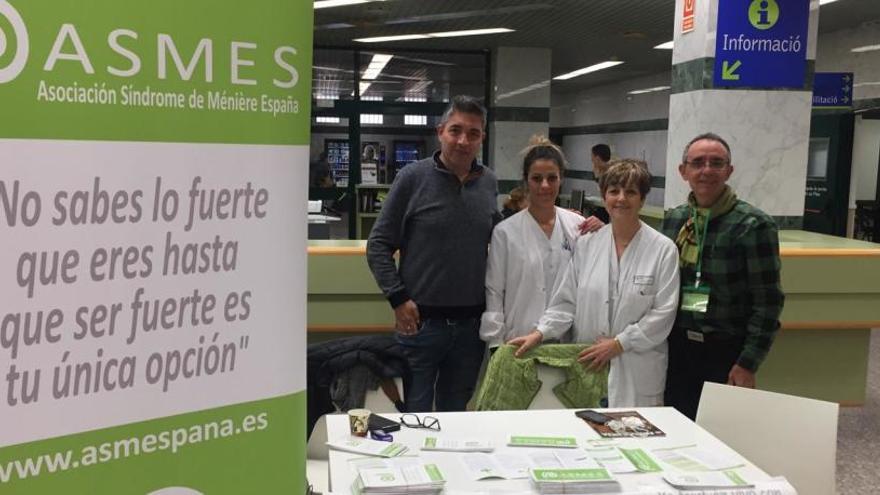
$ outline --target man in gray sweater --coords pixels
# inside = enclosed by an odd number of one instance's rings
[[[485,136],[486,112],[482,104],[472,97],[455,96],[447,109],[437,130],[440,148],[432,157],[407,165],[397,175],[369,237],[367,248],[367,260],[377,283],[394,309],[398,341],[406,351],[413,377],[404,383],[406,407],[413,412],[437,411],[462,411],[473,393],[484,352],[484,344],[479,337],[480,318],[485,306],[485,279],[488,245],[493,227],[501,218],[496,202],[497,179],[491,170],[477,161],[476,157]],[[399,266],[395,264],[394,255],[399,250]]]

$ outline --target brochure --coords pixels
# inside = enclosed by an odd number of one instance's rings
[[[346,435],[333,441],[328,441],[327,445],[333,449],[366,455],[385,457],[394,457],[402,455],[408,451],[408,447],[401,443],[379,441],[357,436]]]
[[[446,451],[469,452],[491,452],[495,449],[490,441],[481,439],[464,439],[444,438],[433,436],[426,436],[423,443],[421,450],[432,451]]]
[[[636,468],[638,472],[646,473],[663,471],[663,469],[644,449],[638,448],[619,448],[619,450]]]
[[[602,493],[620,491],[619,483],[606,468],[545,469],[539,468],[531,470],[531,477],[532,483],[541,494],[588,493]]]
[[[664,474],[663,479],[668,483],[674,487],[681,490],[701,490],[740,487],[753,487],[754,485],[743,478],[733,470],[726,470],[728,471],[696,473],[668,473]]]
[[[585,450],[593,459],[613,473],[631,473],[640,472],[644,473],[659,472],[664,470],[644,449],[638,448],[626,448],[614,446],[609,446],[597,447],[591,446]]]
[[[420,494],[429,495],[439,494],[445,486],[445,479],[436,464],[420,464],[404,467],[380,468],[363,468],[358,470],[358,475],[352,486],[352,492],[356,494],[373,495]]]
[[[659,449],[655,449],[651,452],[655,458],[681,471],[714,471],[735,468],[743,465],[739,459],[718,452],[710,451],[691,446],[676,447]]]
[[[460,460],[470,478],[474,480],[480,480],[497,478],[508,479],[527,478],[531,462],[527,455],[513,453],[500,453],[496,454],[476,453],[468,453],[461,456]]]
[[[492,454],[476,453],[463,454],[461,461],[472,480],[479,480],[495,478],[510,479],[529,478],[529,470],[539,468],[557,469],[564,468],[602,468],[586,452],[578,450],[544,449],[527,453],[512,452],[514,453],[502,452]]]
[[[606,412],[601,412],[612,420],[604,424],[593,423],[584,419],[583,421],[604,438],[649,437],[664,437],[665,433],[646,419],[639,413],[635,411],[628,411]]]
[[[508,442],[508,446],[523,447],[537,447],[560,448],[577,448],[577,440],[573,437],[550,437],[538,436],[510,435]]]
[[[656,491],[652,488],[646,491],[651,494],[664,495],[685,495],[700,494],[725,495],[765,495],[769,494],[778,495],[797,495],[797,492],[791,484],[783,477],[775,477],[769,480],[756,482],[752,485],[739,485],[708,488],[710,487],[688,488],[672,488],[668,487],[661,489],[658,487]],[[725,476],[724,473],[700,473],[696,476],[713,475]],[[693,476],[695,473],[689,473],[683,476]],[[721,483],[726,483],[722,479]]]

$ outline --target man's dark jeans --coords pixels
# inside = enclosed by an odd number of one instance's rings
[[[404,383],[405,402],[409,412],[429,412],[434,410],[436,396],[436,411],[464,411],[467,404],[473,394],[484,354],[485,344],[479,337],[480,319],[424,319],[417,334],[409,336],[397,333],[397,341],[403,347],[409,361],[412,377]]]

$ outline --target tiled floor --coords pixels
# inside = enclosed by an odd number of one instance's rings
[[[853,407],[841,408],[839,417],[837,463],[837,486],[840,495],[880,494],[880,329],[874,329],[871,338],[868,384],[864,407]]]

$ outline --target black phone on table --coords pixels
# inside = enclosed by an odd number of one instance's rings
[[[399,431],[401,427],[400,423],[375,414],[371,414],[369,419],[368,426],[368,430],[382,430],[387,433],[388,432]]]
[[[575,414],[580,418],[596,424],[604,425],[613,419],[613,418],[594,410],[586,409],[588,410],[584,410],[576,411]]]

